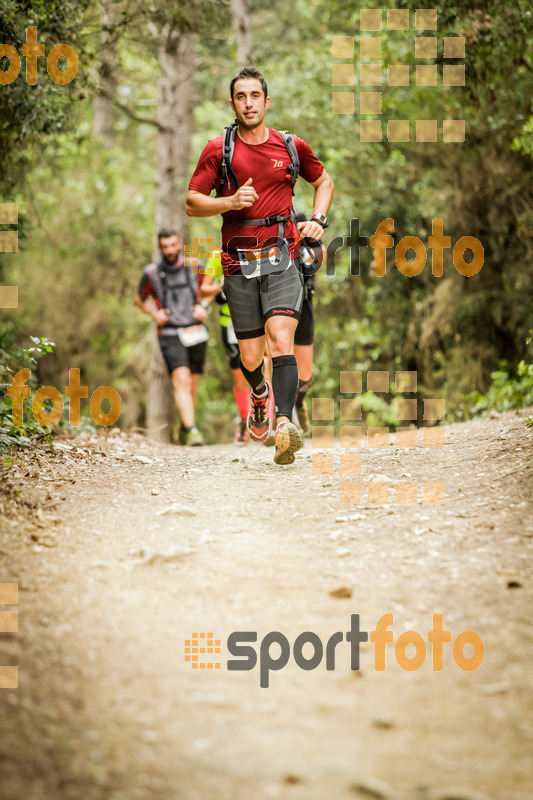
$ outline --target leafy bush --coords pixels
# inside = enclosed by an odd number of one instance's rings
[[[487,393],[483,395],[478,392],[473,392],[465,398],[470,407],[470,415],[475,416],[482,416],[494,409],[500,411],[506,411],[533,405],[533,364],[529,364],[524,360],[520,360],[515,373],[506,361],[502,361],[498,370],[491,374],[492,383]]]
[[[37,358],[53,352],[55,344],[44,337],[29,337],[33,343],[33,347],[23,347],[16,342],[16,327],[11,323],[6,323],[0,326],[0,379],[3,383],[0,399],[0,450],[14,446],[27,447],[32,443],[32,437],[44,438],[51,436],[50,428],[37,422],[33,416],[31,396],[23,399],[23,421],[21,426],[12,426],[12,402],[6,393],[6,385],[12,381],[14,375],[20,370],[26,368],[33,369],[37,364]],[[29,383],[31,388],[36,389],[36,375],[32,374]]]

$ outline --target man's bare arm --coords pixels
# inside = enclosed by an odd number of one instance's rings
[[[206,217],[221,214],[231,210],[239,210],[245,208],[251,207],[258,198],[257,193],[252,185],[252,178],[249,178],[244,185],[239,188],[236,193],[230,196],[215,198],[194,190],[189,190],[186,201],[186,212],[188,216],[197,217]]]
[[[157,308],[152,300],[148,297],[143,301],[138,294],[133,301],[137,307],[142,311],[152,317],[157,326],[164,325],[167,321],[170,314],[168,309]]]
[[[310,184],[315,189],[313,205],[313,213],[320,213],[326,216],[332,201],[334,188],[333,182],[325,170],[324,170],[319,178]],[[308,237],[319,242],[324,232],[323,227],[317,222],[310,220],[309,221],[298,223],[297,227],[302,237]]]

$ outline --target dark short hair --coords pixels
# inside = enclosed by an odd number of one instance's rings
[[[232,80],[230,84],[230,93],[232,101],[233,99],[235,82],[241,79],[255,79],[260,82],[264,93],[265,99],[268,95],[268,90],[266,81],[262,74],[254,67],[244,67],[239,72]]]
[[[179,235],[175,230],[171,229],[163,228],[158,231],[157,237],[159,243],[162,238],[169,238],[175,236],[179,237]]]

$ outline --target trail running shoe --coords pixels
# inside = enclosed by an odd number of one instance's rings
[[[202,435],[196,427],[192,427],[188,432],[185,432],[185,442],[186,446],[200,446],[204,445],[204,440]]]
[[[310,432],[310,425],[309,414],[305,402],[300,406],[295,407],[300,427],[302,428],[304,435],[308,435]]]
[[[281,422],[276,429],[275,440],[276,449],[274,457],[274,463],[281,465],[292,464],[295,460],[295,452],[299,450],[303,445],[302,438],[298,429],[293,423],[287,422]]]
[[[269,414],[269,400],[271,391],[271,387],[268,383],[268,394],[262,398],[256,398],[252,391],[251,396],[251,404],[249,414],[247,420],[247,428],[251,438],[258,441],[262,441],[266,439],[271,428],[271,422]]]
[[[237,424],[234,442],[239,446],[247,444],[250,440],[250,436],[247,429],[247,419],[241,419]]]

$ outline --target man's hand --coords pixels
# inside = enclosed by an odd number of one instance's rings
[[[324,229],[319,223],[312,220],[301,222],[296,224],[301,238],[308,237],[317,241],[320,241],[324,232]]]
[[[170,316],[170,311],[167,307],[167,309],[160,308],[155,310],[152,314],[152,318],[158,327],[163,326],[168,320]]]
[[[199,322],[203,322],[208,316],[207,310],[203,308],[200,304],[196,304],[193,309],[193,316],[195,320]]]
[[[257,193],[252,185],[252,178],[250,177],[243,186],[242,185],[231,198],[232,206],[232,210],[239,210],[245,208],[251,207],[258,198],[258,194]]]

